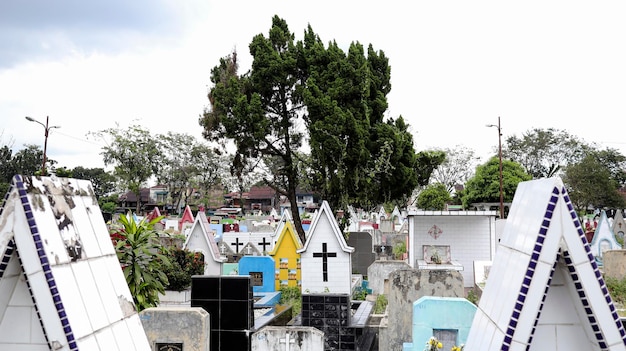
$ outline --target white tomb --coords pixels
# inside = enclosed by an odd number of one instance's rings
[[[216,242],[214,237],[215,231],[211,229],[210,224],[204,212],[199,211],[197,215],[194,223],[190,230],[190,234],[188,235],[183,247],[184,248],[192,252],[201,252],[204,256],[204,261],[205,265],[204,270],[204,275],[221,275],[223,263],[227,260],[226,255],[222,256]]]
[[[617,240],[613,232],[605,211],[601,211],[600,217],[592,240],[590,244],[592,252],[597,262],[601,267],[603,264],[603,255],[606,250],[620,250],[622,247]]]
[[[309,293],[332,293],[351,294],[352,267],[351,254],[355,249],[348,246],[340,230],[328,203],[324,200],[308,231],[306,241],[302,249],[297,250],[301,255],[302,292]]]
[[[528,350],[532,351],[555,350],[582,351],[603,350],[626,350],[624,338],[626,334],[590,248],[577,215],[560,178],[549,178],[519,183],[512,205],[511,211],[469,334],[465,349],[487,351],[494,350]]]
[[[52,177],[29,177],[15,176],[0,212],[0,350],[80,350],[101,351],[152,350],[142,326],[91,185],[90,181]]]

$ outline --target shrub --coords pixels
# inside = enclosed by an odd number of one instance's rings
[[[383,294],[379,294],[376,299],[374,309],[374,313],[377,314],[381,314],[385,312],[388,302],[387,297]]]
[[[302,305],[301,292],[299,287],[281,287],[280,291],[281,293],[281,297],[278,304],[285,305],[293,305],[292,310],[294,316],[301,312]]]
[[[182,291],[190,287],[192,275],[200,275],[204,274],[204,259],[201,253],[194,253],[184,249],[172,248],[169,253],[169,259],[171,264],[164,272],[168,278],[169,283],[166,287],[167,290]]]

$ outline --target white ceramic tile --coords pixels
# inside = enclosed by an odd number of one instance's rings
[[[35,296],[35,298],[40,315],[45,326],[46,333],[51,341],[56,340],[62,340],[64,345],[67,343],[58,314],[52,299],[50,291],[43,272],[40,271],[28,277],[31,290]]]
[[[100,209],[98,205],[94,204],[88,205],[86,203],[87,212],[91,225],[94,234],[99,246],[101,254],[104,255],[115,254],[115,250],[111,241],[109,233],[105,222]]]
[[[100,330],[95,334],[98,344],[101,350],[106,351],[124,351],[124,349],[120,349],[117,344],[115,338],[114,334],[111,327],[107,327]]]
[[[10,299],[9,305],[14,306],[33,306],[33,301],[27,286],[26,281],[23,275],[17,279],[16,284]]]
[[[563,223],[563,239],[567,247],[571,260],[574,265],[578,265],[585,262],[589,262],[589,258],[580,238],[579,234],[572,221]]]
[[[85,303],[82,298],[77,282],[72,270],[69,265],[58,265],[53,268],[54,277],[62,300],[63,306],[67,314],[70,325],[76,339],[79,339],[93,332],[87,312]]]
[[[96,339],[95,335],[88,335],[86,336],[81,338],[77,340],[77,345],[79,350],[100,351],[107,351],[109,350],[100,348]]]
[[[133,299],[125,279],[122,269],[118,260],[116,256],[107,256],[102,258],[104,258],[105,263],[104,265],[109,272],[109,276],[111,287],[114,289],[116,297],[121,297],[126,300],[132,302]]]
[[[557,331],[555,325],[538,325],[530,347],[530,351],[558,350],[562,348],[563,345],[557,339]],[[578,345],[577,347],[568,350],[579,350]]]
[[[73,218],[73,227],[76,232],[82,246],[82,259],[93,257],[97,257],[101,255],[100,245],[94,234],[90,219],[87,213],[87,210],[84,205],[81,197],[76,197],[75,195],[74,200],[75,207],[71,210]]]
[[[130,351],[134,350],[134,343],[131,334],[131,332],[128,327],[125,320],[121,320],[109,326],[113,334],[113,338],[120,349],[126,351]]]
[[[30,329],[30,344],[47,344],[47,341],[36,310],[33,306],[30,310],[30,318],[31,322]]]
[[[61,235],[58,228],[58,224],[52,211],[47,197],[42,195],[33,195],[33,200],[31,200],[31,206],[39,234],[42,240],[46,254],[51,265],[69,263],[69,258]],[[39,205],[36,205],[32,202],[37,202],[43,205],[43,209],[39,209]]]
[[[146,335],[141,322],[137,313],[131,317],[126,319],[125,319],[128,329],[131,334],[136,351],[150,351],[151,347],[148,339]]]
[[[92,271],[89,262],[81,260],[70,265],[73,271],[83,302],[86,307],[86,311],[90,321],[92,330],[97,330],[109,324],[109,320],[102,300]]]
[[[590,350],[599,349],[596,344],[595,348],[589,341],[585,332],[580,326],[562,325],[558,325],[556,328],[558,350]],[[541,344],[544,339],[536,339],[537,343],[533,342],[533,346],[538,346],[530,349],[532,350],[542,351]],[[621,348],[611,348],[611,350],[618,350]],[[623,350],[623,340],[621,344]]]
[[[15,275],[11,276],[3,277],[0,280],[0,316],[2,316],[4,310],[9,304],[9,302],[12,296],[18,281],[19,277],[20,276]]]
[[[105,311],[108,317],[108,324],[121,320],[123,316],[116,293],[112,285],[109,273],[109,271],[106,266],[108,261],[105,258],[101,257],[100,258],[90,259],[89,264],[93,273],[99,294],[101,298],[103,306],[106,306]]]
[[[9,343],[7,342],[16,343],[28,343],[30,340],[30,328],[31,324],[30,317],[31,307],[23,307],[9,306],[6,310],[0,325],[0,342]]]
[[[13,237],[21,260],[22,267],[26,273],[32,273],[41,271],[41,265],[39,257],[31,235],[27,220],[26,219],[23,214],[23,209],[19,205],[15,211],[15,219],[14,228],[16,235]]]
[[[49,351],[49,348],[47,343],[42,345],[42,344],[38,345],[28,344],[14,344],[10,343],[8,344],[0,343],[0,350],[21,351]]]

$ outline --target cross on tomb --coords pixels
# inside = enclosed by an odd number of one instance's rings
[[[256,244],[260,245],[258,246],[263,246],[263,252],[264,252],[268,251],[266,250],[266,246],[270,245],[270,243],[268,242],[266,242],[266,238],[264,237],[263,236],[263,241]]]
[[[314,253],[313,252],[313,257],[322,257],[322,263],[323,281],[328,281],[328,257],[337,257],[337,253],[335,252],[328,252],[327,249],[327,243],[322,243],[322,252]]]
[[[240,244],[242,247],[244,244],[239,242],[239,238],[236,238],[236,241],[231,243],[231,245],[235,245],[235,253],[239,253],[239,248]]]
[[[385,245],[381,246],[381,253],[384,254],[385,252],[385,246],[383,246]]]
[[[222,242],[221,247],[220,245],[221,253],[223,256],[225,253],[226,246],[225,243]]]
[[[247,254],[250,255],[251,253],[251,247],[249,244],[246,248]]]
[[[279,339],[279,343],[285,343],[285,351],[289,351],[290,349],[290,344],[295,344],[295,339],[291,339],[290,336],[289,332],[287,332],[285,338],[283,338]]]

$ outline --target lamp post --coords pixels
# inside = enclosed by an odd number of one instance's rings
[[[502,158],[502,149],[501,138],[502,136],[500,120],[500,115],[498,118],[498,124],[496,125],[490,124],[486,127],[496,127],[498,131],[499,145],[499,183],[500,191],[499,189],[500,201],[500,218],[503,219],[504,217],[503,193],[503,181]]]
[[[43,151],[42,173],[42,176],[46,175],[46,171],[47,151],[47,143],[49,132],[50,129],[55,128],[60,128],[60,126],[49,126],[49,116],[46,116],[46,123],[44,124],[41,122],[31,117],[27,116],[25,118],[29,121],[37,123],[43,126],[45,130],[44,150]]]

